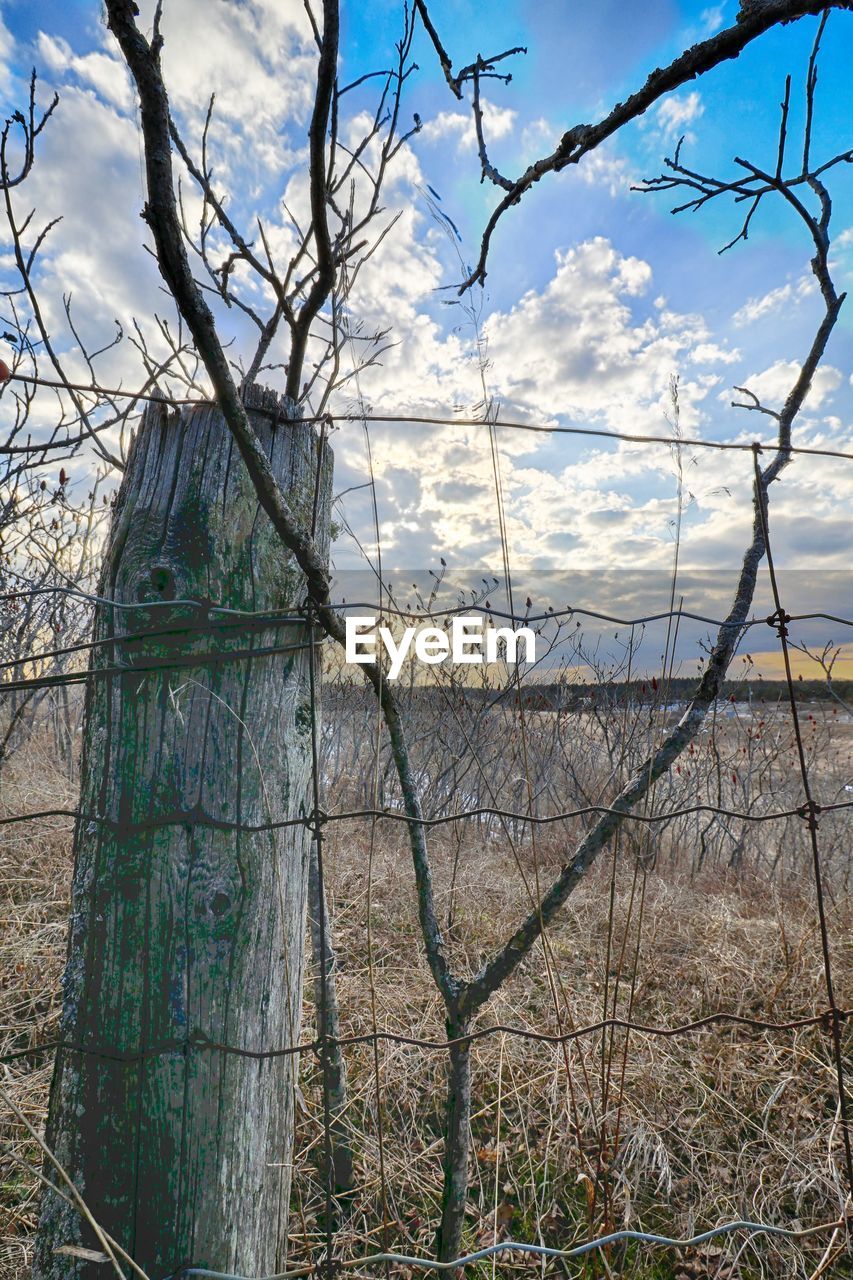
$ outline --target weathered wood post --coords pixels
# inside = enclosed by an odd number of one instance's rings
[[[154,403],[144,416],[117,502],[100,595],[125,607],[99,606],[87,703],[80,818],[76,829],[72,911],[61,1036],[73,1045],[57,1055],[50,1105],[47,1139],[101,1226],[156,1280],[191,1265],[253,1277],[273,1273],[283,1267],[292,1149],[296,1056],[253,1057],[294,1044],[299,1037],[310,833],[304,824],[268,828],[311,813],[311,719],[306,626],[264,618],[273,610],[292,616],[305,600],[304,579],[257,502],[249,477],[218,410],[213,405],[174,413]],[[310,526],[319,469],[318,540],[328,550],[332,454],[318,462],[319,441],[312,425],[290,420],[286,402],[273,393],[250,387],[245,405],[293,508]],[[97,1237],[73,1208],[49,1191],[44,1198],[34,1271],[39,1280],[104,1280],[112,1266],[54,1252],[63,1245],[100,1249]],[[261,614],[251,620],[209,606]]]

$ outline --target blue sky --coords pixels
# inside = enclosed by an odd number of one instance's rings
[[[735,154],[772,166],[785,74],[793,75],[792,148],[796,152],[802,116],[802,82],[817,23],[809,18],[764,37],[738,58],[664,100],[573,172],[548,177],[505,217],[496,235],[485,290],[471,299],[487,348],[486,388],[505,419],[667,434],[671,431],[670,379],[678,377],[682,431],[721,440],[767,435],[766,422],[730,408],[733,385],[748,385],[777,408],[787,393],[821,314],[809,267],[809,238],[789,210],[766,200],[746,245],[716,253],[738,231],[738,209],[720,200],[702,213],[671,217],[672,196],[631,193],[630,184],[657,173],[684,133],[684,162],[720,177],[732,175]],[[94,0],[0,0],[0,94],[5,115],[23,103],[30,67],[62,98],[17,208],[36,206],[34,226],[63,213],[40,259],[37,277],[55,337],[73,372],[87,373],[61,315],[61,293],[72,289],[79,329],[94,346],[111,336],[113,321],[170,314],[144,243],[141,158],[130,84]],[[409,79],[403,119],[418,111],[424,127],[401,154],[386,189],[387,216],[399,219],[352,295],[352,320],[391,329],[395,347],[359,380],[363,401],[374,411],[450,416],[471,411],[482,395],[472,318],[452,302],[461,262],[472,260],[498,191],[480,180],[468,103],[451,98],[422,31],[412,51],[420,70]],[[519,43],[529,50],[512,61],[513,83],[487,85],[486,122],[494,163],[514,177],[577,122],[594,120],[684,47],[734,21],[738,6],[677,0],[505,3],[435,0],[430,11],[456,66]],[[231,211],[249,228],[260,215],[283,254],[289,240],[280,200],[304,202],[304,148],[314,54],[301,3],[291,0],[165,0],[166,74],[174,111],[191,145],[196,145],[209,91],[219,95],[213,150]],[[520,572],[666,571],[672,560],[677,496],[674,457],[669,450],[503,431],[499,435],[511,565]],[[385,564],[427,570],[443,555],[460,574],[501,564],[490,453],[482,430],[375,426],[372,439]],[[783,568],[847,572],[850,557],[849,508],[853,463],[799,460],[774,495],[774,535]],[[736,568],[749,530],[749,455],[684,451],[683,566],[695,574]],[[821,159],[851,146],[853,17],[835,12],[830,19],[821,56],[814,152]],[[841,321],[796,432],[797,441],[851,450],[851,307]],[[376,0],[368,5],[343,5],[342,81],[388,63],[401,23],[398,0]],[[839,289],[853,284],[853,173],[844,165],[833,173],[834,272]],[[355,425],[335,433],[336,487],[343,491],[366,479],[363,433]],[[360,489],[345,498],[341,513],[369,552],[374,551],[367,494]],[[126,343],[99,364],[99,377],[139,383],[133,353]],[[430,186],[462,235],[458,245],[438,225],[423,194]],[[234,355],[249,351],[250,333],[238,315],[222,313]],[[360,553],[346,534],[334,548],[339,569],[357,566]],[[352,115],[373,105],[370,83],[348,102]],[[2,252],[0,269],[9,279],[10,259]]]

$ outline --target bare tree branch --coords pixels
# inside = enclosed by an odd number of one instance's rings
[[[506,194],[490,216],[482,237],[479,259],[474,269],[460,287],[460,292],[485,281],[488,255],[495,229],[506,211],[513,206],[546,174],[559,172],[570,165],[576,164],[625,125],[639,117],[663,96],[706,73],[723,62],[737,57],[753,41],[775,26],[790,23],[805,16],[823,14],[832,9],[853,10],[853,0],[751,0],[743,1],[734,25],[691,47],[664,68],[658,68],[650,74],[641,88],[619,103],[597,124],[578,124],[566,131],[553,151],[531,163],[522,175],[510,184]],[[456,97],[461,97],[461,86],[453,76],[450,61],[439,41],[423,0],[416,0],[416,7],[436,48],[445,77]]]

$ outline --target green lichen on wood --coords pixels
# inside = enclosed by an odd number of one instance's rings
[[[282,1265],[288,1196],[295,1057],[258,1060],[194,1044],[200,1038],[255,1053],[296,1043],[299,1033],[309,835],[303,826],[253,833],[220,825],[261,826],[302,815],[310,806],[310,742],[302,725],[308,690],[307,652],[261,653],[266,648],[306,644],[304,625],[258,625],[210,609],[293,612],[304,601],[304,580],[259,505],[220,414],[211,406],[176,416],[155,403],[143,420],[117,504],[100,594],[130,607],[98,611],[96,654],[87,699],[81,811],[75,837],[75,868],[61,1035],[76,1047],[58,1055],[50,1103],[48,1138],[102,1224],[151,1276],[167,1274],[186,1263],[245,1274],[273,1273]],[[252,389],[247,404],[283,487],[304,519],[313,512],[318,452],[313,427],[291,421],[275,394]],[[100,1265],[54,1254],[57,1245],[76,1243],[97,1248],[95,1235],[59,1197],[46,1195],[33,1276],[47,1280],[100,1277]],[[320,473],[319,533],[328,528],[332,457],[327,449]]]

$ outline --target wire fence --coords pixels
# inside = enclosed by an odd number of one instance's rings
[[[369,824],[372,841],[378,824],[391,823],[419,832],[492,817],[534,837],[537,830],[606,816],[648,830],[680,818],[705,814],[737,822],[769,824],[799,818],[807,827],[826,1005],[804,1016],[783,1020],[723,1010],[670,1025],[656,1025],[632,1016],[612,1016],[551,1032],[495,1021],[460,1035],[441,1037],[405,1034],[377,1024],[375,1006],[371,1031],[335,1036],[325,1022],[327,965],[319,965],[321,993],[314,1037],[294,1043],[275,1044],[258,1051],[210,1038],[199,1027],[180,1037],[166,1037],[129,1052],[59,1037],[2,1054],[2,1066],[38,1059],[58,1051],[130,1065],[171,1054],[216,1053],[261,1061],[314,1054],[323,1073],[324,1241],[320,1256],[279,1273],[282,1279],[320,1272],[398,1268],[451,1272],[515,1254],[565,1262],[624,1243],[687,1250],[725,1235],[766,1236],[794,1241],[813,1236],[843,1237],[850,1223],[845,1216],[807,1229],[748,1219],[724,1222],[683,1239],[646,1231],[610,1230],[562,1249],[537,1241],[502,1239],[448,1261],[386,1248],[354,1257],[336,1253],[338,1208],[331,1173],[335,1137],[329,1079],[332,1051],[391,1043],[437,1054],[496,1036],[560,1046],[619,1030],[630,1034],[668,1039],[726,1027],[778,1035],[808,1028],[818,1028],[830,1041],[844,1176],[853,1195],[853,1165],[842,1031],[853,1010],[838,1002],[821,849],[820,817],[853,809],[853,800],[820,800],[810,773],[790,652],[789,628],[793,622],[821,621],[850,628],[853,619],[831,612],[788,613],[781,595],[765,504],[759,510],[774,606],[773,615],[737,623],[677,607],[627,618],[577,605],[558,610],[516,610],[479,602],[476,611],[501,620],[531,624],[586,618],[630,628],[663,621],[672,629],[687,620],[745,633],[752,627],[772,628],[782,660],[801,802],[765,812],[699,801],[660,810],[599,803],[536,813],[531,802],[514,809],[498,803],[471,805],[432,815],[374,803],[331,812],[326,806],[320,753],[322,726],[319,694],[322,635],[314,601],[288,611],[243,610],[193,598],[134,604],[66,586],[24,587],[0,596],[2,605],[50,594],[71,596],[97,609],[127,614],[130,628],[144,607],[146,625],[14,657],[0,664],[3,695],[106,681],[221,663],[253,663],[260,657],[307,655],[310,702],[310,792],[307,812],[254,824],[204,811],[201,803],[134,820],[80,807],[55,806],[2,815],[0,828],[60,818],[134,835],[178,825],[248,835],[302,827],[314,844],[320,882],[319,932],[324,957],[332,944],[327,908],[324,841],[333,824]],[[747,451],[753,459],[757,493],[761,494],[760,442],[730,443],[530,424],[362,415],[324,415],[323,424],[388,422],[554,432],[647,444]],[[159,657],[115,658],[122,646],[169,638],[236,637],[279,627],[302,632],[302,639]],[[112,656],[89,669],[28,676],[14,673],[60,658],[97,658],[100,653]],[[378,576],[381,616],[424,620],[427,610],[407,610],[384,598],[381,571]],[[172,1273],[172,1280],[192,1275],[218,1280],[259,1280],[185,1264]],[[104,394],[165,402],[179,407],[203,403],[196,399],[173,400],[115,389]],[[791,445],[787,453],[851,460],[853,454]],[[315,533],[324,438],[318,446],[313,515]],[[340,602],[335,609],[376,608],[375,601]],[[522,743],[526,752],[524,702],[516,697]],[[388,1199],[380,1129],[381,1202]],[[434,609],[429,619],[447,618],[461,609]],[[28,443],[24,448],[36,454],[46,447]],[[383,732],[377,703],[377,741]],[[151,623],[162,611],[168,624]],[[74,384],[77,392],[98,390]]]
[[[722,441],[699,437],[683,437],[676,441],[670,436],[551,424],[541,424],[501,419],[489,420],[465,416],[445,417],[406,414],[390,411],[371,413],[358,412],[347,414],[327,412],[317,417],[306,415],[300,421],[327,425],[379,423],[436,427],[495,429],[608,440],[626,443],[672,445],[713,450],[756,453],[775,452],[777,445],[773,442],[755,440],[741,441]],[[129,392],[120,388],[108,389],[66,381],[43,379],[15,373],[10,379],[25,384],[94,395],[125,398],[133,402],[159,404],[176,408],[210,407],[216,401],[199,396],[180,398],[161,393]],[[46,451],[71,447],[88,441],[99,428],[94,427],[84,434],[59,441],[29,442],[25,445],[0,446],[0,454],[24,454],[41,455]],[[790,455],[834,458],[853,461],[853,453],[825,448],[789,444],[784,451]],[[285,420],[280,411],[257,409],[281,421]],[[114,429],[114,423],[110,422],[102,430]]]

